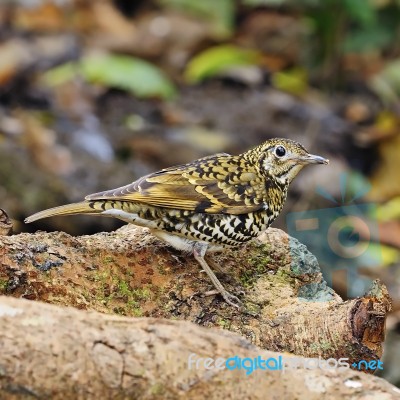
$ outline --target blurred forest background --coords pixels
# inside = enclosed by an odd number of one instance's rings
[[[80,200],[87,194],[124,185],[149,172],[218,152],[239,153],[271,137],[288,137],[299,141],[312,152],[330,158],[330,166],[309,168],[293,183],[288,201],[275,226],[287,230],[287,214],[308,210],[323,210],[363,203],[374,204],[373,213],[367,212],[368,224],[377,228],[369,233],[355,221],[347,235],[356,241],[365,242],[380,254],[379,263],[371,268],[363,258],[352,259],[352,266],[371,278],[380,277],[388,287],[394,302],[388,346],[399,341],[400,279],[400,7],[399,0],[125,0],[0,0],[0,204],[15,221],[15,231],[62,230],[72,234],[86,234],[119,226],[119,221],[88,217],[54,218],[26,227],[22,222],[26,216],[45,208]],[[386,353],[384,375],[398,385],[400,348],[395,346]],[[345,297],[349,293],[347,273],[339,268],[333,277],[334,288]]]

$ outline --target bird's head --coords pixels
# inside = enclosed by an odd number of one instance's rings
[[[304,166],[311,164],[328,164],[329,160],[317,155],[310,154],[301,144],[289,139],[276,138],[268,140],[259,146],[245,153],[253,160],[251,161],[258,163],[258,166],[262,172],[267,174],[275,179],[282,184],[289,184],[297,175]]]

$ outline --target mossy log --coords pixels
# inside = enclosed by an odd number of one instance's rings
[[[174,250],[151,235],[148,230],[132,226],[126,226],[112,233],[101,233],[89,236],[73,237],[65,233],[48,233],[42,232],[1,237],[0,293],[49,303],[114,314],[187,320],[208,327],[217,327],[235,332],[263,349],[287,352],[304,357],[320,357],[324,359],[348,357],[352,363],[361,360],[377,360],[381,357],[386,314],[391,306],[385,286],[376,283],[372,291],[362,298],[344,301],[327,286],[322,277],[316,258],[299,242],[278,229],[269,229],[258,239],[238,249],[207,256],[210,265],[221,270],[220,279],[228,290],[240,296],[245,305],[246,311],[239,311],[226,304],[218,294],[213,294],[212,285],[192,256]]]

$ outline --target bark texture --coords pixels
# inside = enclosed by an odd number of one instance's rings
[[[248,375],[242,370],[187,368],[190,354],[195,353],[197,357],[228,358],[235,355],[242,357],[279,357],[280,354],[261,350],[239,336],[226,331],[203,328],[189,322],[165,320],[150,318],[128,318],[53,306],[46,304],[0,296],[0,399],[7,399],[167,399],[185,398],[192,399],[289,399],[308,400],[331,399],[382,399],[389,400],[399,398],[399,390],[382,379],[349,369],[343,370],[317,370],[255,371]]]
[[[208,257],[209,264],[224,271],[220,277],[226,288],[235,294],[239,293],[246,307],[245,313],[228,306],[217,294],[205,295],[214,288],[193,257],[175,251],[149,234],[147,230],[131,226],[126,226],[114,232],[78,237],[72,237],[64,233],[37,233],[0,237],[0,294],[114,314],[187,320],[208,327],[216,327],[236,332],[263,349],[285,352],[307,357],[336,358],[349,357],[351,362],[366,360],[377,360],[381,357],[386,315],[390,307],[390,300],[385,287],[377,283],[365,297],[345,302],[324,283],[316,258],[303,245],[280,230],[270,229],[257,240],[239,249]]]

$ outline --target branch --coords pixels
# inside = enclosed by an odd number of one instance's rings
[[[221,278],[226,288],[233,293],[243,292],[242,298],[248,312],[240,312],[227,305],[216,295],[204,295],[213,287],[192,256],[175,251],[149,234],[147,230],[131,226],[126,226],[112,233],[101,233],[89,236],[73,237],[65,233],[48,233],[24,234],[1,237],[0,294],[4,294],[89,310],[126,315],[188,320],[207,327],[218,327],[238,333],[262,348],[274,351],[284,351],[307,357],[338,358],[349,357],[351,362],[362,360],[377,360],[381,357],[386,314],[390,308],[390,300],[385,287],[376,282],[375,289],[364,297],[344,302],[324,282],[316,259],[304,246],[294,239],[277,229],[269,229],[260,239],[238,249],[206,257],[212,267],[223,267],[225,272]]]
[[[348,369],[342,370],[301,369],[282,372],[257,370],[247,375],[245,370],[207,369],[200,362],[197,370],[194,365],[190,368],[188,362],[190,356],[196,360],[200,357],[227,358],[234,356],[267,359],[271,357],[278,358],[281,354],[263,351],[237,335],[212,329],[205,329],[189,322],[141,318],[132,319],[95,313],[91,313],[34,302],[0,296],[0,399],[25,398],[51,399],[55,400],[112,398],[119,399],[162,399],[189,398],[194,400],[208,398],[232,398],[232,393],[239,394],[240,398],[294,398],[316,400],[321,398],[330,399],[346,398],[365,399],[365,392],[372,398],[396,399],[399,390],[382,379]]]

